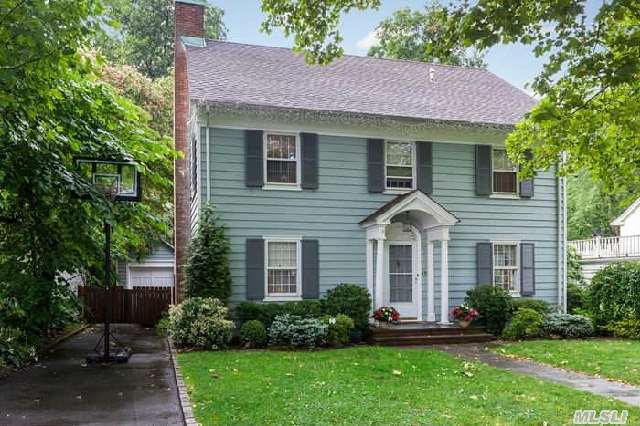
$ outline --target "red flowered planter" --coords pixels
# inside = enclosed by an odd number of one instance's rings
[[[377,309],[373,314],[373,318],[381,324],[387,325],[393,323],[397,323],[400,319],[400,315],[398,311],[394,308],[389,306],[384,306]]]
[[[467,328],[475,318],[477,318],[479,314],[477,310],[468,306],[467,304],[462,304],[453,308],[452,312],[452,316],[458,321],[458,325],[463,328]]]

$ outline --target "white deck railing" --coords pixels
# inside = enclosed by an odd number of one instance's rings
[[[632,235],[634,236],[614,237],[597,237],[586,240],[582,240],[570,241],[569,244],[575,248],[577,252],[583,259],[604,258],[613,258],[640,257],[640,235]]]

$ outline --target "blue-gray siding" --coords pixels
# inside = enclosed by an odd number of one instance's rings
[[[319,135],[319,189],[312,191],[273,191],[246,187],[244,176],[244,134],[242,130],[211,128],[208,151],[205,140],[201,141],[202,153],[210,153],[201,157],[201,200],[206,201],[208,179],[211,201],[215,203],[228,228],[232,246],[231,264],[233,279],[233,302],[245,299],[245,239],[266,236],[299,236],[319,240],[321,293],[340,283],[347,282],[366,285],[365,233],[357,223],[395,196],[388,194],[372,194],[368,192],[367,171],[367,139],[361,138]],[[552,173],[542,173],[536,179],[535,196],[531,199],[494,199],[475,195],[474,144],[433,143],[433,198],[462,220],[452,228],[449,253],[450,295],[453,303],[461,302],[467,289],[476,286],[475,251],[477,241],[514,240],[536,243],[536,296],[557,303],[557,216],[557,182]],[[435,259],[436,297],[439,298],[439,248],[436,242]],[[424,300],[423,311],[427,308]]]

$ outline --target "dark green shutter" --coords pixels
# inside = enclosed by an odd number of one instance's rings
[[[263,300],[265,293],[265,264],[264,266],[265,258],[264,248],[265,244],[263,239],[246,239],[246,269],[247,291],[246,295],[248,300]]]
[[[318,299],[320,295],[319,286],[319,240],[302,240],[302,295],[303,299]]]
[[[476,145],[475,162],[476,174],[475,179],[476,195],[490,195],[492,192],[492,146],[488,145]]]
[[[477,274],[477,281],[476,285],[493,285],[493,248],[491,243],[477,243],[476,252]]]
[[[535,294],[535,248],[533,243],[521,243],[520,248],[521,252],[520,256],[521,268],[521,296],[531,296]]]
[[[380,139],[368,139],[368,188],[370,193],[382,193],[385,189],[385,173],[384,144],[384,140]]]
[[[416,142],[417,173],[417,189],[418,189],[426,194],[431,194],[433,191],[433,170],[432,147],[432,142]]]
[[[313,133],[302,133],[301,136],[302,165],[301,163],[302,173],[302,178],[301,187],[304,189],[318,189],[318,135]]]
[[[533,197],[534,193],[534,177],[525,179],[520,182],[520,188],[519,195],[525,198],[529,198]],[[532,152],[528,149],[525,153],[526,160],[532,160]]]
[[[245,171],[246,187],[262,187],[264,183],[263,160],[263,131],[259,130],[245,130]]]

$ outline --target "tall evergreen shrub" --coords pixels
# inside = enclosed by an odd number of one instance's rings
[[[211,297],[216,298],[226,304],[231,294],[231,276],[229,263],[230,243],[226,233],[226,228],[220,223],[220,219],[213,205],[209,203],[202,208],[198,222],[198,230],[189,247],[189,253],[186,268],[186,297]]]

